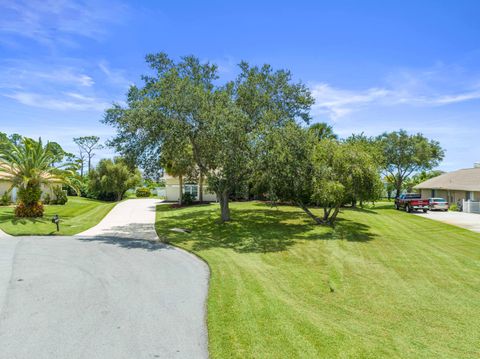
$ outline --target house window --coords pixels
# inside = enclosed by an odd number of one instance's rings
[[[437,190],[433,189],[431,191],[431,196],[432,198],[436,197],[436,191]]]
[[[196,184],[185,184],[184,187],[184,193],[188,193],[192,195],[195,198],[193,199],[197,199],[198,193],[198,185]]]
[[[468,200],[473,201],[474,199],[474,192],[467,191],[466,194],[466,198],[467,202]]]

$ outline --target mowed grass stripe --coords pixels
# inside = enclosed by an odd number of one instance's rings
[[[480,340],[480,267],[480,235],[472,232],[380,206],[364,210],[343,210],[336,228],[316,226],[298,208],[287,206],[271,208],[261,203],[232,203],[233,222],[222,225],[218,221],[218,206],[210,205],[176,209],[160,206],[157,218],[157,231],[161,237],[202,257],[209,263],[212,273],[208,305],[209,347],[212,358],[273,358],[352,357],[359,358],[400,357],[473,358],[479,355],[477,344]],[[172,227],[192,228],[191,234],[169,232]]]
[[[84,231],[98,224],[109,212],[114,207],[116,203],[78,197],[69,197],[69,201],[64,205],[49,205],[45,206],[44,218],[14,218],[14,206],[6,207],[0,207],[0,228],[7,233],[15,236],[28,235],[73,235]],[[58,214],[60,218],[60,231],[56,233],[56,226],[51,221],[54,214]]]

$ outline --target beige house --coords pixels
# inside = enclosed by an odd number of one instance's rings
[[[448,202],[453,203],[461,202],[462,200],[469,201],[480,201],[480,164],[475,164],[474,168],[463,169],[443,174],[423,182],[413,188],[420,191],[423,198],[440,197],[445,198]]]
[[[11,188],[12,183],[10,179],[8,174],[0,172],[0,196],[1,196]],[[49,186],[42,185],[41,190],[42,188],[42,199],[45,195],[49,194],[51,199],[55,199],[55,196],[53,192],[53,188]],[[13,188],[11,192],[10,192],[12,200],[12,202],[16,202],[17,200],[17,189]]]
[[[165,174],[163,178],[165,182],[165,199],[168,201],[178,201],[180,197],[180,189],[179,178],[175,177]],[[197,182],[184,181],[183,188],[183,193],[191,193],[196,200],[200,199],[199,198],[199,186]],[[204,182],[203,189],[203,201],[210,202],[218,201],[214,192],[209,191],[208,186]]]

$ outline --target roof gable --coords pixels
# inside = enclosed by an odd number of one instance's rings
[[[416,189],[441,189],[452,190],[475,191],[480,191],[480,168],[470,168],[468,169],[463,169],[443,174],[423,182],[414,187]]]

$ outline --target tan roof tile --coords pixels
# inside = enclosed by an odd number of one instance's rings
[[[471,168],[467,169],[463,169],[443,174],[423,182],[413,188],[417,189],[442,189],[451,190],[474,191],[480,191],[480,168]]]

